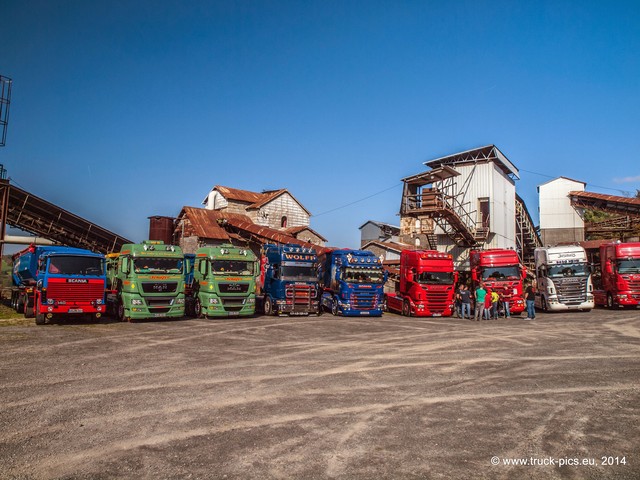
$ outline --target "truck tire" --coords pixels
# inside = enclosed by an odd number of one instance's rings
[[[24,305],[24,314],[25,318],[33,318],[34,316],[34,307],[29,305],[28,298]]]
[[[338,301],[337,297],[333,297],[332,302],[331,312],[334,316],[338,316],[339,314]]]
[[[411,309],[410,305],[409,300],[404,300],[403,304],[402,313],[403,316],[411,317]]]
[[[118,321],[123,322],[128,321],[126,320],[131,320],[127,318],[125,314],[125,309],[124,304],[122,300],[118,301],[117,311],[117,315]]]
[[[202,309],[202,305],[199,297],[198,295],[195,299],[194,306],[194,316],[197,318],[202,318],[203,316]]]
[[[269,316],[274,314],[272,301],[271,300],[269,296],[265,296],[264,301],[263,307],[264,309],[264,314]]]
[[[45,315],[41,313],[36,313],[35,317],[35,321],[36,325],[44,325],[46,322]]]

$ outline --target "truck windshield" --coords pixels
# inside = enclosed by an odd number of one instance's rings
[[[98,276],[103,275],[103,263],[101,258],[80,256],[54,256],[49,259],[48,273],[54,274],[71,275],[87,275]]]
[[[486,267],[482,269],[482,279],[485,280],[493,279],[494,280],[503,280],[507,279],[511,280],[515,280],[520,278],[520,271],[518,266],[512,265],[514,266],[492,267]]]
[[[423,272],[414,276],[414,280],[418,283],[422,284],[441,285],[449,285],[453,284],[453,272]]]
[[[618,273],[622,274],[631,273],[640,273],[640,258],[628,258],[630,259],[618,260],[617,265],[617,269]]]
[[[383,281],[383,273],[381,269],[369,268],[358,268],[356,269],[347,267],[343,269],[343,278],[346,282],[353,283],[360,283],[364,284],[366,283],[381,284]]]
[[[579,276],[585,276],[589,275],[589,270],[587,264],[573,263],[575,264],[565,264],[550,266],[548,269],[548,276],[552,278],[568,277]]]
[[[153,258],[134,258],[134,269],[135,273],[142,273],[140,274],[151,273],[178,274],[182,272],[183,259],[179,258],[168,258],[157,257]]]
[[[212,260],[212,271],[214,275],[225,275],[229,274],[244,275],[253,275],[254,271],[254,262],[241,260]]]
[[[290,281],[317,281],[315,269],[312,265],[306,266],[298,266],[284,265],[280,267],[280,276],[281,280]]]

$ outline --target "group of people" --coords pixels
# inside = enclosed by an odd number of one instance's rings
[[[475,291],[471,291],[465,283],[461,283],[456,294],[456,311],[459,318],[478,321],[485,320],[497,319],[501,316],[507,318],[511,317],[510,305],[511,297],[506,295],[502,292],[493,291],[481,282]],[[527,319],[531,320],[535,318],[534,298],[534,288],[530,285],[526,290],[525,295],[525,299],[527,307]],[[475,301],[475,306],[473,310],[473,318],[471,305]]]

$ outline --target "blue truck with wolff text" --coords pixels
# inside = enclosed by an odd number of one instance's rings
[[[327,251],[319,255],[319,270],[318,275],[320,280],[321,296],[321,306],[336,315],[353,316],[381,316],[383,312],[383,290],[386,277],[381,260],[370,251],[362,250],[341,249]]]
[[[317,266],[317,257],[316,252],[313,248],[292,244],[279,245],[265,244],[262,249],[261,272],[262,298],[263,310],[266,315],[278,315],[282,314],[295,315],[319,314]]]
[[[83,249],[64,246],[41,246],[31,245],[25,249],[14,254],[12,274],[13,283],[11,304],[14,309],[29,318],[35,317],[36,324],[41,325],[54,318],[88,316],[97,319],[106,311],[104,305],[106,282],[105,256]]]

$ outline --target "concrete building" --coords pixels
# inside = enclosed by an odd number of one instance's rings
[[[361,248],[368,243],[373,241],[380,242],[399,242],[400,228],[383,222],[369,220],[358,228],[361,232],[361,243],[360,241]]]
[[[581,216],[571,202],[569,192],[584,192],[587,183],[565,177],[561,177],[537,186],[539,197],[540,234],[543,245],[553,245],[562,243],[581,242],[585,241],[585,225]]]

